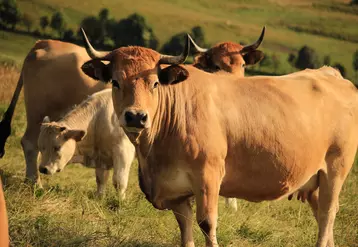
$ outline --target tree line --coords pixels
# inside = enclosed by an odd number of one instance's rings
[[[84,18],[81,22],[80,26],[84,28],[91,41],[97,48],[110,50],[118,47],[130,45],[135,45],[147,47],[169,54],[177,54],[181,52],[183,48],[185,37],[185,32],[176,34],[160,47],[158,39],[154,32],[153,28],[147,23],[144,17],[136,13],[134,13],[125,18],[118,20],[111,18],[108,9],[102,8],[96,16],[89,16]],[[68,27],[65,16],[59,11],[53,13],[52,16],[41,16],[37,21],[30,15],[25,13],[21,14],[15,0],[0,0],[0,28],[5,29],[15,30],[18,24],[22,23],[30,34],[36,23],[42,30],[35,29],[32,33],[37,36],[44,36],[52,38],[57,38],[65,41],[82,44],[82,39],[79,30],[74,31]],[[288,63],[295,69],[318,68],[324,65],[330,65],[339,69],[342,75],[346,77],[346,68],[340,63],[332,63],[331,59],[329,55],[324,56],[322,61],[314,49],[305,45],[296,53],[290,53],[287,59]],[[281,61],[276,53],[270,54],[266,53],[264,58],[258,66],[271,68],[276,74],[279,70]],[[190,34],[199,45],[205,47],[211,46],[206,42],[204,30],[199,26],[195,26],[190,30]],[[353,55],[353,69],[355,72],[355,78],[358,84],[358,49]],[[57,37],[53,37],[47,34],[50,27],[57,35]],[[357,4],[357,0],[353,0],[351,4]]]

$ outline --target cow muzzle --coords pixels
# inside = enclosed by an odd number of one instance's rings
[[[147,112],[142,110],[131,109],[127,109],[129,110],[124,111],[122,120],[124,120],[124,122],[123,127],[129,132],[133,132],[137,133],[142,131],[143,129],[151,127],[150,126],[149,117]]]
[[[50,175],[52,175],[57,172],[59,172],[62,170],[54,168],[55,169],[53,169],[46,166],[40,166],[39,168],[39,172],[43,174]]]

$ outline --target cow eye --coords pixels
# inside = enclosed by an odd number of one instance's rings
[[[112,83],[113,87],[119,89],[120,88],[119,84],[117,80],[113,80],[112,78]]]
[[[157,88],[159,86],[159,82],[155,82],[153,86],[153,89]]]
[[[247,65],[243,63],[242,66],[243,67],[245,67]]]

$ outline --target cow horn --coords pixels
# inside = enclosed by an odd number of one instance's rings
[[[242,53],[246,53],[257,49],[259,47],[263,40],[265,32],[265,25],[262,30],[261,34],[258,40],[254,43],[250,45],[244,46],[240,52]]]
[[[189,54],[190,49],[189,34],[187,34],[184,50],[183,50],[182,54],[178,55],[179,56],[163,55],[161,54],[159,62],[161,64],[179,64],[184,63]]]
[[[103,60],[109,60],[105,57],[111,52],[104,52],[96,51],[92,46],[89,41],[85,32],[83,28],[80,28],[84,42],[86,50],[88,54],[92,59]]]
[[[188,35],[190,42],[194,47],[195,48],[197,52],[202,53],[204,53],[208,51],[208,50],[207,48],[203,48],[197,45],[194,41],[190,35]]]

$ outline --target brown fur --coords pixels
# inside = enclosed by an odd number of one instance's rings
[[[140,59],[126,67],[127,61],[123,56],[112,56],[112,78],[118,81],[121,87],[113,90],[114,107],[121,124],[136,147],[137,156],[139,161],[140,185],[147,198],[156,208],[173,210],[181,230],[182,246],[194,246],[192,231],[192,214],[188,197],[195,196],[197,208],[196,218],[205,235],[207,246],[217,246],[216,231],[218,212],[218,196],[235,197],[251,201],[276,200],[288,196],[297,191],[309,194],[308,200],[318,223],[319,233],[317,243],[318,247],[334,247],[333,232],[334,217],[338,209],[339,193],[352,165],[358,144],[358,94],[352,83],[339,77],[328,66],[315,70],[307,70],[279,77],[259,76],[239,79],[227,74],[209,74],[189,66],[181,67],[191,75],[183,82],[168,86],[162,85],[157,88],[152,88],[159,76],[157,63],[143,64]],[[134,109],[147,113],[149,123],[142,129],[134,130],[126,127],[125,112]]]
[[[52,120],[57,120],[76,104],[78,104],[88,96],[104,88],[104,85],[86,76],[80,68],[84,62],[90,59],[84,48],[68,43],[52,40],[39,40],[34,46],[25,58],[20,78],[18,84],[18,89],[14,95],[19,95],[21,88],[23,82],[24,86],[24,92],[27,121],[27,127],[21,142],[23,148],[26,161],[26,178],[41,185],[38,171],[37,160],[38,152],[37,141],[40,129],[40,124],[45,116],[49,116]],[[15,108],[16,102],[8,108]]]
[[[222,42],[210,48],[207,52],[197,55],[194,60],[195,62],[194,66],[202,70],[209,72],[213,72],[224,71],[229,73],[234,74],[239,77],[244,77],[244,67],[247,65],[252,65],[258,63],[263,58],[263,54],[260,50],[250,52],[244,55],[240,53],[243,47],[242,45],[232,42]]]

